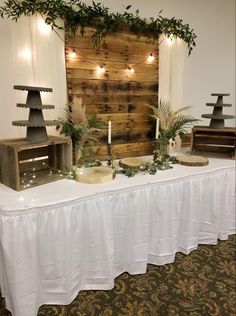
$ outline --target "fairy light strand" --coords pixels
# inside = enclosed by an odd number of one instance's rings
[[[92,60],[83,54],[82,55],[81,50],[78,55],[80,56],[88,62],[92,64],[97,66],[97,71],[101,73],[105,73],[105,69],[104,65],[102,65]],[[143,58],[138,62],[134,64],[129,64],[131,65],[127,67],[127,71],[131,74],[132,74],[135,72],[135,68],[141,64],[147,62],[148,57],[144,56],[146,57]],[[150,62],[148,63],[152,63],[154,60],[154,54],[158,49],[163,42],[164,40],[165,42],[166,38],[164,38],[156,45],[154,47],[149,53],[149,56],[153,56],[153,60]],[[52,27],[52,29],[56,34],[64,43],[66,46],[66,42],[64,38],[58,33],[56,29]],[[76,56],[76,54],[75,49],[72,49],[72,52],[74,52]],[[171,41],[175,40],[174,39],[173,35],[171,38]],[[72,59],[77,57],[75,56],[74,56],[70,58]],[[45,18],[41,15],[43,19]]]

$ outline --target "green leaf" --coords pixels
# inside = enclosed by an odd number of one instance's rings
[[[166,34],[167,36],[174,35],[179,37],[187,43],[189,56],[196,45],[195,41],[196,37],[194,30],[190,28],[189,24],[183,24],[183,20],[173,17],[169,19],[160,15],[163,10],[159,11],[158,15],[156,19],[152,18],[148,20],[144,18],[140,18],[138,8],[136,11],[136,15],[128,12],[132,5],[128,5],[125,12],[116,14],[108,12],[110,10],[99,3],[92,2],[92,5],[86,5],[85,3],[75,0],[70,0],[66,1],[60,0],[53,0],[49,1],[45,0],[41,0],[37,1],[33,0],[24,0],[20,1],[12,0],[7,0],[0,8],[0,18],[6,18],[4,17],[17,21],[20,16],[25,15],[33,15],[40,14],[47,17],[47,22],[54,29],[62,29],[57,23],[58,18],[64,20],[65,30],[74,34],[75,34],[78,28],[83,35],[86,27],[94,26],[96,30],[92,37],[93,45],[97,46],[107,34],[121,31],[124,27],[130,30],[139,37],[139,36],[144,35],[157,41],[160,34]]]

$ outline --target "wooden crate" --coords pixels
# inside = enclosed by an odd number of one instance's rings
[[[0,182],[18,191],[31,187],[54,181],[62,178],[72,166],[72,148],[71,139],[63,137],[49,136],[47,141],[34,143],[30,142],[27,142],[25,138],[13,139],[4,140],[0,141]]]
[[[192,128],[191,151],[193,153],[199,152],[202,153],[206,153],[210,156],[225,157],[231,158],[235,158],[236,133],[236,129],[228,127],[220,129],[214,129],[209,127],[203,126],[195,126]]]

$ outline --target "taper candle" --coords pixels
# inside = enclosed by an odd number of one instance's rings
[[[156,128],[155,139],[158,139],[159,133],[159,118],[156,118]]]
[[[111,144],[111,121],[108,121],[108,144]]]

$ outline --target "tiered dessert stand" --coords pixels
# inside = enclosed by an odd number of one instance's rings
[[[57,125],[57,120],[44,120],[42,109],[54,109],[54,105],[44,105],[42,104],[40,92],[50,92],[54,91],[50,88],[38,87],[15,85],[13,89],[19,90],[23,90],[28,91],[27,97],[26,104],[21,103],[17,103],[17,107],[26,108],[30,108],[29,116],[28,120],[14,121],[11,123],[15,126],[23,126],[27,127],[27,134],[26,138],[28,142],[39,142],[46,141],[48,138],[46,128],[46,126],[53,126]]]

